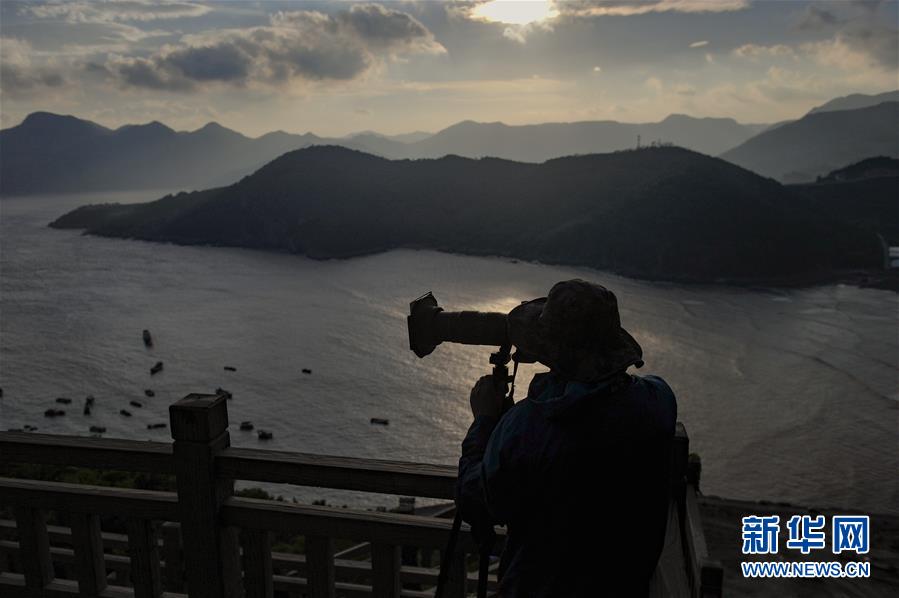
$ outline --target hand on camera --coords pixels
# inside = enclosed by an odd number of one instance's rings
[[[471,410],[475,418],[482,416],[499,417],[502,415],[506,390],[506,384],[499,385],[492,375],[486,375],[479,379],[475,384],[471,392],[470,399]]]

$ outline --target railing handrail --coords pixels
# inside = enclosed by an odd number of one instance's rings
[[[64,465],[163,474],[173,474],[171,442],[161,442],[36,433],[4,431],[0,433],[0,464],[29,463],[56,465]]]
[[[408,545],[435,548],[443,548],[453,523],[444,519],[386,512],[364,511],[313,505],[302,505],[276,501],[234,497],[226,500],[221,510],[224,523],[243,529],[290,531],[310,535],[339,537],[353,540],[364,539],[398,545]],[[468,552],[477,551],[477,545],[473,539],[467,524],[463,524],[459,538],[458,549]],[[504,536],[502,530],[497,531]]]
[[[287,483],[302,486],[311,486],[379,493],[448,499],[453,500],[457,470],[453,466],[349,457],[275,451],[241,448],[226,448],[216,457],[217,475],[222,478],[273,483]]]
[[[179,514],[177,508],[178,501],[176,493],[126,488],[100,486],[0,477],[0,495],[6,503],[18,506],[26,506],[30,508],[92,514],[114,513],[127,517],[152,520],[179,521]]]
[[[220,451],[215,461],[218,478],[329,488],[395,495],[406,495],[453,500],[457,468],[445,465],[243,448],[228,447]],[[164,474],[174,474],[172,443],[19,432],[0,432],[0,463],[32,463],[73,466]]]

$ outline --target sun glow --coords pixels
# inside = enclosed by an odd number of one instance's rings
[[[551,0],[491,0],[477,6],[472,12],[473,16],[486,21],[517,25],[524,25],[557,17],[558,13]]]

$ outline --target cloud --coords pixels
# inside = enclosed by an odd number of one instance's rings
[[[406,12],[387,8],[379,4],[356,4],[350,10],[337,13],[334,18],[336,22],[353,31],[361,38],[376,47],[393,48],[396,44],[405,45],[416,45],[424,41],[428,44],[434,44],[433,38],[430,32],[423,24]],[[296,15],[301,13],[291,13]]]
[[[346,81],[358,77],[383,60],[396,58],[402,54],[446,52],[427,28],[409,14],[374,4],[358,4],[332,15],[311,11],[280,12],[270,17],[270,25],[243,29],[235,29],[184,36],[180,45],[167,45],[149,57],[112,55],[105,64],[106,71],[126,86],[175,91],[190,91],[207,84],[225,84],[243,88],[255,84],[282,85],[296,79],[317,81],[328,80]]]
[[[0,37],[0,93],[5,96],[19,97],[51,88],[59,88],[66,84],[66,80],[59,70],[48,66],[39,66],[32,63],[33,49],[27,41],[15,38],[5,37]]]
[[[660,12],[702,13],[707,12],[728,12],[742,10],[749,7],[749,0],[650,0],[642,2],[634,2],[630,0],[556,0],[556,6],[562,16],[577,17],[616,16],[629,16]]]
[[[838,34],[836,40],[843,40],[851,49],[865,53],[880,66],[887,69],[894,69],[899,68],[899,29],[878,24],[851,25]]]
[[[699,41],[693,42],[689,44],[689,48],[698,48],[703,47],[708,45],[710,43],[706,40],[701,40],[703,41]]]
[[[796,56],[792,47],[782,44],[767,45],[745,44],[733,50],[733,54],[740,58],[754,60],[761,58],[786,57]]]
[[[503,37],[510,40],[523,44],[526,43],[526,32],[523,27],[508,26],[503,29]]]
[[[837,68],[846,71],[875,68],[894,74],[899,65],[899,40],[895,32],[890,32],[883,29],[865,29],[865,30],[837,34],[833,39],[801,45],[801,50],[820,65]]]
[[[798,29],[809,31],[816,31],[833,27],[842,21],[832,12],[815,5],[811,5],[806,8],[798,25]]]
[[[822,63],[837,66],[841,64],[852,64],[853,68],[860,66],[863,61],[851,54],[861,53],[869,58],[867,66],[875,66],[886,69],[896,69],[899,65],[899,28],[884,24],[890,20],[881,17],[878,12],[883,2],[860,0],[849,5],[848,16],[839,17],[834,12],[815,5],[807,6],[796,28],[803,31],[822,32],[833,32],[833,36],[830,40],[806,45],[806,49],[821,55]],[[840,58],[833,50],[838,49],[847,52],[846,56]]]
[[[155,20],[197,17],[207,14],[212,10],[209,6],[195,2],[172,0],[153,1],[147,0],[93,0],[89,1],[58,1],[43,3],[31,3],[23,5],[19,10],[20,14],[28,15],[41,19],[59,19],[72,23],[109,23],[125,21],[138,21],[142,22]]]

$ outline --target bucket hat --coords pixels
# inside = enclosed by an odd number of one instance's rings
[[[643,363],[641,346],[621,325],[617,299],[613,292],[600,285],[579,279],[573,279],[556,283],[549,292],[548,296],[523,303],[510,312],[507,321],[510,341],[519,351],[549,367],[569,379],[582,382],[598,382],[631,366],[641,367]]]

